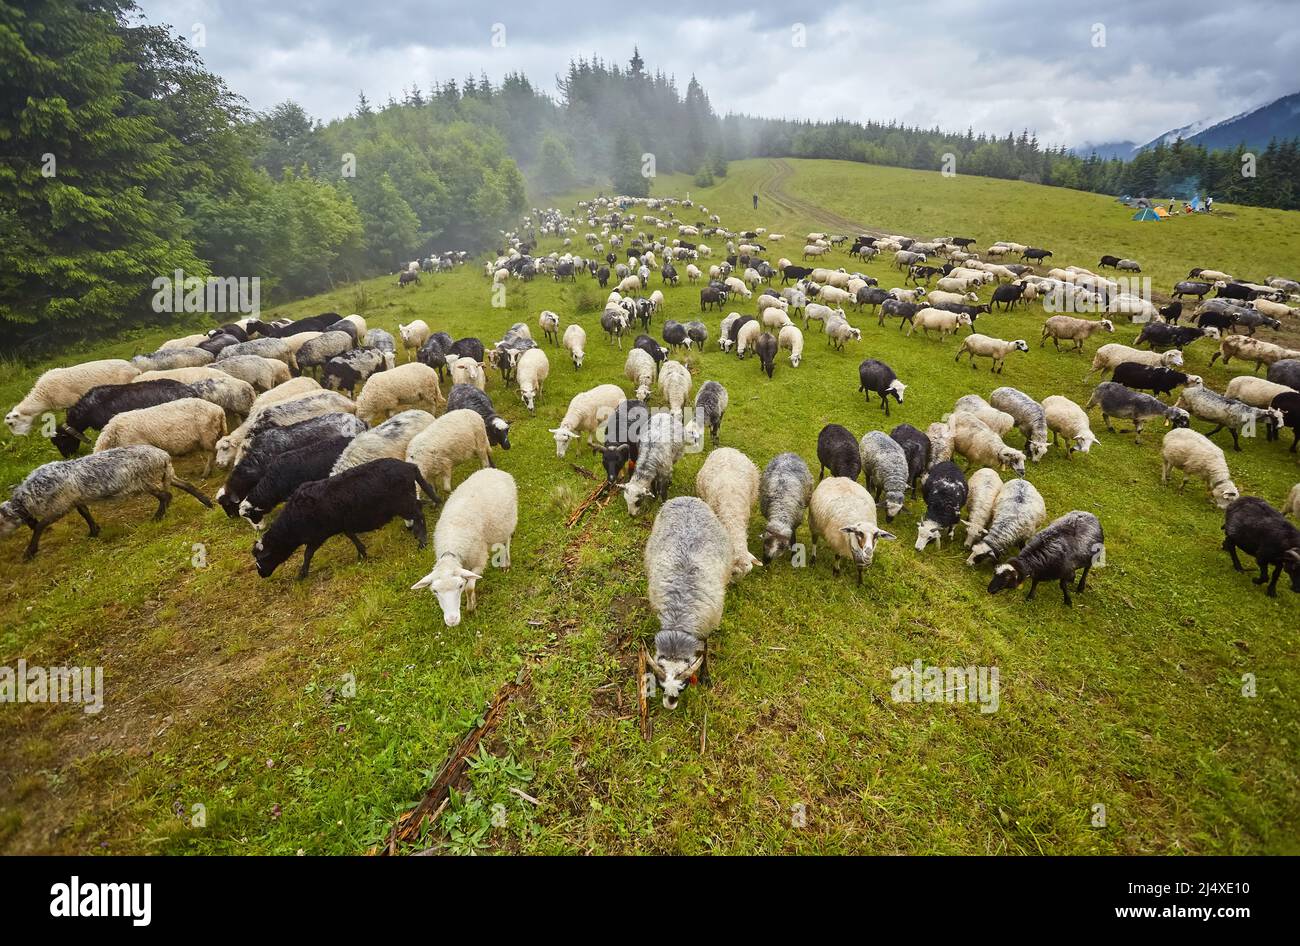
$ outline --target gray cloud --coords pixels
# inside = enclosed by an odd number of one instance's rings
[[[1108,0],[1082,5],[1025,4],[1019,0],[933,0],[922,7],[899,4],[889,9],[844,1],[824,8],[762,0],[723,13],[689,4],[628,7],[580,0],[541,7],[531,4],[474,5],[398,0],[372,4],[341,0],[140,0],[147,17],[189,35],[197,22],[206,30],[203,59],[258,110],[290,97],[325,121],[352,111],[360,89],[374,102],[401,97],[403,88],[484,72],[494,80],[519,69],[547,92],[570,59],[595,53],[607,60],[626,61],[636,43],[650,68],[674,74],[682,88],[693,71],[708,91],[717,110],[814,119],[871,119],[1001,134],[1028,128],[1047,144],[1148,138],[1200,119],[1221,119],[1298,90],[1293,63],[1300,57],[1300,27],[1290,0],[1245,0],[1226,7],[1220,0]],[[797,49],[790,41],[797,23],[805,29],[806,46]],[[496,22],[505,26],[505,47],[490,44]],[[1105,29],[1105,46],[1093,44],[1098,24]]]

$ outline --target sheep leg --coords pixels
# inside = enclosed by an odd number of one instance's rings
[[[1244,572],[1245,570],[1239,559],[1236,546],[1231,540],[1225,539],[1221,547],[1229,553],[1233,563],[1234,569],[1239,572]]]
[[[36,554],[38,550],[39,541],[41,534],[54,522],[50,521],[44,521],[31,524],[32,531],[32,535],[23,555],[24,560],[31,560]]]
[[[303,550],[303,567],[298,569],[298,580],[302,581],[312,567],[312,556],[316,554],[316,550],[321,547],[320,541],[315,544],[312,544]]]
[[[1092,565],[1091,561],[1088,564],[1084,566],[1080,579],[1076,588],[1077,593],[1085,591],[1086,581]]]
[[[420,510],[417,503],[415,512],[411,522],[410,528],[412,533],[416,539],[418,548],[422,549],[426,547],[427,543],[427,527],[422,510]]]
[[[149,490],[159,501],[159,505],[153,517],[154,521],[158,521],[163,518],[172,499],[172,495],[167,489],[160,489],[156,491]]]
[[[1069,589],[1069,583],[1073,575],[1069,576],[1065,576],[1060,579],[1060,585],[1064,599],[1065,606],[1072,606],[1072,600]]]
[[[1026,601],[1033,600],[1035,596],[1037,587],[1040,579],[1037,576],[1031,579],[1031,586],[1025,598]],[[1067,599],[1068,601],[1068,594]]]
[[[349,532],[345,534],[355,547],[358,553],[358,560],[364,560],[367,556],[366,548],[355,533]]]
[[[1271,580],[1268,585],[1267,590],[1267,594],[1271,597],[1276,597],[1276,587],[1280,575],[1283,569],[1281,561],[1275,564]],[[1268,566],[1261,566],[1266,569]]]
[[[1241,448],[1240,449],[1238,430],[1236,429],[1230,428],[1230,432],[1233,440],[1234,450],[1240,452]]]
[[[708,642],[705,638],[703,649],[703,655],[699,677],[700,684],[711,685],[711,678],[708,667]]]
[[[89,528],[89,537],[93,538],[99,535],[100,529],[98,525],[92,517],[88,507],[84,504],[77,504],[75,508],[86,522]]]
[[[1255,585],[1264,585],[1268,580],[1268,563],[1256,561],[1260,571],[1260,575],[1252,580]]]

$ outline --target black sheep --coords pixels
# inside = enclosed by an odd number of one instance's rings
[[[509,435],[509,424],[495,412],[492,400],[486,393],[469,384],[454,384],[448,393],[446,410],[469,409],[479,413],[483,420],[489,443],[506,450],[510,450]]]
[[[793,265],[785,267],[782,271],[782,285],[786,284],[791,280],[799,280],[810,276],[813,271],[812,268]]]
[[[1098,266],[1100,268],[1107,267],[1116,268],[1121,258],[1113,255],[1103,255],[1100,260]]]
[[[64,422],[50,438],[51,442],[65,459],[76,455],[80,444],[90,442],[83,434],[88,429],[101,430],[116,414],[149,407],[179,399],[197,396],[192,387],[172,379],[158,379],[149,381],[95,386],[85,393],[66,413]]]
[[[686,332],[689,340],[696,345],[698,349],[702,352],[705,344],[708,338],[708,330],[704,323],[694,319],[686,324]]]
[[[827,424],[819,433],[817,444],[817,452],[819,463],[819,481],[824,477],[827,470],[835,477],[845,477],[856,481],[860,477],[862,466],[858,440],[848,429],[838,424]]]
[[[1038,583],[1045,580],[1059,581],[1066,606],[1072,605],[1069,586],[1077,570],[1084,569],[1075,591],[1084,592],[1090,568],[1104,555],[1104,535],[1099,520],[1092,513],[1075,510],[1052,522],[1029,540],[1018,555],[1006,563],[997,566],[987,589],[993,595],[1006,588],[1017,588],[1027,577],[1032,582],[1025,600],[1033,600]]]
[[[778,342],[776,336],[767,332],[763,332],[758,337],[755,344],[755,348],[761,368],[771,380],[774,372],[774,364],[778,349]]]
[[[1283,417],[1282,426],[1289,427],[1293,432],[1293,443],[1290,449],[1293,453],[1297,451],[1297,446],[1300,442],[1300,393],[1292,391],[1282,393],[1274,397],[1270,404],[1271,408],[1281,411]],[[1277,438],[1279,431],[1270,427],[1271,436]]]
[[[1005,311],[1009,311],[1018,302],[1022,301],[1025,288],[1024,284],[1010,283],[997,286],[994,290],[991,301],[994,306],[1001,303]]]
[[[1216,298],[1247,300],[1253,299],[1256,295],[1255,291],[1242,284],[1236,283],[1227,283],[1223,286],[1218,288]]]
[[[755,321],[754,317],[750,316],[743,316],[734,320],[729,327],[728,336],[732,350],[736,347],[739,331],[746,323]]]
[[[1022,259],[1033,260],[1040,262],[1054,255],[1051,251],[1042,248],[1028,247],[1022,255]]]
[[[593,451],[601,454],[608,484],[616,483],[625,465],[630,463],[633,470],[639,455],[639,448],[642,438],[649,427],[650,411],[645,402],[636,398],[619,402],[606,420],[603,444],[592,444]]]
[[[211,353],[215,357],[222,349],[241,343],[239,337],[229,333],[221,332],[204,340],[194,347]]]
[[[480,363],[484,362],[484,345],[478,338],[472,337],[460,338],[452,343],[446,351],[446,356],[468,357]]]
[[[226,323],[212,330],[207,333],[210,338],[222,334],[228,334],[238,339],[241,343],[250,340],[247,331],[242,327],[235,323]]]
[[[594,274],[599,286],[606,289],[610,276],[610,270],[608,266],[602,265],[596,270]]]
[[[855,304],[859,307],[866,305],[876,308],[891,298],[887,290],[871,285],[859,288],[855,296]]]
[[[1269,366],[1266,377],[1270,381],[1300,390],[1300,359],[1282,359]]]
[[[434,488],[426,482],[416,466],[397,459],[386,458],[368,462],[331,477],[301,485],[290,496],[283,510],[252,550],[261,578],[267,578],[300,547],[305,546],[303,562],[297,578],[308,576],[311,559],[321,545],[334,535],[345,534],[356,547],[359,560],[367,555],[358,534],[377,530],[394,518],[406,520],[421,549],[426,546],[427,528],[416,490],[417,484],[436,504],[442,502]]]
[[[446,351],[443,347],[441,341],[431,336],[425,342],[417,352],[417,361],[435,369],[438,373],[440,381],[444,378],[444,374],[446,367]]]
[[[644,351],[654,359],[656,368],[656,376],[660,365],[667,357],[664,348],[648,335],[641,334],[636,337],[633,347]]]
[[[676,348],[687,344],[687,338],[686,327],[679,322],[674,320],[668,320],[664,323],[663,332],[663,337],[668,346],[670,351]]]
[[[1165,319],[1168,324],[1172,325],[1176,325],[1181,317],[1183,309],[1182,301],[1174,301],[1158,310],[1161,317]]]
[[[892,395],[898,403],[902,404],[906,385],[899,381],[893,369],[882,361],[875,359],[866,359],[859,365],[860,391],[864,392],[869,405],[871,393],[875,393],[880,396],[883,409],[888,417],[890,413],[887,397]]]
[[[340,435],[326,438],[278,455],[268,461],[256,483],[240,503],[239,511],[242,516],[255,525],[261,522],[265,515],[289,497],[297,487],[305,483],[327,478],[339,457],[352,438]]]
[[[1231,314],[1220,312],[1209,311],[1200,313],[1196,317],[1196,325],[1202,328],[1216,328],[1223,332],[1231,328],[1234,320]]]
[[[712,306],[719,310],[726,301],[727,295],[726,291],[712,286],[707,286],[700,290],[700,309],[703,311]]]
[[[1181,350],[1187,345],[1206,336],[1205,329],[1196,327],[1180,327],[1170,324],[1158,322],[1148,322],[1142,329],[1134,342],[1135,346],[1146,342],[1153,351],[1174,348]]]
[[[886,316],[900,317],[899,328],[901,332],[904,323],[910,323],[917,312],[925,306],[920,304],[901,301],[891,297],[881,304],[879,311],[878,325],[883,326]]]
[[[1188,375],[1181,371],[1160,366],[1150,366],[1135,362],[1124,362],[1114,368],[1113,381],[1135,390],[1148,390],[1156,394],[1171,394],[1175,388],[1187,385]]]
[[[941,543],[942,533],[946,530],[950,539],[954,536],[956,526],[961,520],[961,511],[969,496],[969,488],[964,472],[951,460],[938,463],[927,474],[921,491],[927,507],[925,515],[918,527],[917,551],[922,551],[931,540]]]
[[[354,395],[357,388],[362,385],[373,374],[386,369],[387,361],[383,352],[376,348],[363,347],[355,348],[327,360],[322,369],[322,386],[329,390],[345,390]]]
[[[929,466],[931,443],[926,434],[910,424],[899,424],[888,435],[902,446],[908,463],[908,477],[912,487],[912,497],[916,497],[919,483]]]
[[[1293,592],[1300,592],[1300,530],[1285,520],[1282,514],[1261,498],[1253,497],[1241,497],[1227,506],[1223,527],[1225,538],[1221,547],[1230,554],[1235,571],[1245,571],[1237,555],[1238,548],[1253,556],[1261,573],[1253,580],[1256,585],[1267,584],[1266,593],[1271,597],[1276,597],[1276,587],[1281,571],[1287,571]],[[1271,565],[1273,569],[1271,580],[1267,571]]]

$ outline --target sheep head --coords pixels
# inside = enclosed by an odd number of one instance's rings
[[[563,458],[570,442],[579,436],[577,433],[565,427],[561,427],[549,430],[556,442],[557,457]]]
[[[918,533],[915,548],[917,552],[924,550],[931,541],[935,542],[937,548],[941,549],[941,543],[942,529],[937,523],[930,519],[926,519],[918,524]]]
[[[473,582],[477,581],[481,576],[461,566],[459,559],[455,555],[447,554],[440,558],[431,572],[411,586],[411,590],[429,588],[436,597],[443,613],[446,626],[457,627],[461,620],[461,602],[462,592],[468,587],[473,593]]]
[[[853,524],[841,527],[840,531],[847,536],[852,557],[856,565],[860,567],[868,566],[873,562],[875,544],[879,540],[896,540],[896,535],[879,528],[875,523],[863,520]]]
[[[1023,581],[1025,576],[1019,571],[1014,562],[997,566],[988,587],[988,591],[993,595],[1005,589],[1018,587]]]
[[[691,658],[669,656],[665,655],[657,650],[655,657],[646,654],[646,664],[650,671],[645,674],[644,681],[647,697],[652,698],[655,694],[657,685],[663,688],[662,703],[665,709],[675,709],[682,695],[702,667],[704,656],[702,649]]]

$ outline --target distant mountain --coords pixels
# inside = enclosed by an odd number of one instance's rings
[[[1131,159],[1137,148],[1137,144],[1132,141],[1122,141],[1120,142],[1109,142],[1097,144],[1087,143],[1073,149],[1074,153],[1081,157],[1086,158],[1094,153],[1101,159],[1106,160],[1117,158],[1124,160]]]
[[[1259,107],[1219,121],[1201,120],[1165,133],[1135,149],[1133,153],[1154,147],[1159,143],[1171,144],[1180,138],[1189,143],[1201,145],[1210,150],[1234,148],[1243,143],[1249,148],[1264,149],[1273,138],[1284,139],[1300,136],[1300,93],[1294,93]]]

